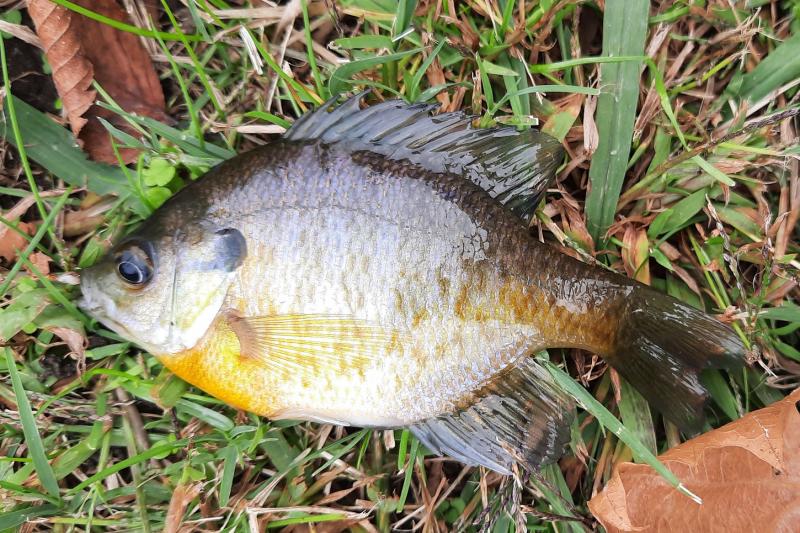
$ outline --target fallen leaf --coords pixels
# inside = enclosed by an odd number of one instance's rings
[[[17,252],[25,248],[28,242],[23,236],[3,223],[0,227],[0,257],[8,261],[13,261],[17,256]],[[33,195],[30,195],[21,199],[10,209],[2,214],[3,218],[8,222],[12,223],[17,221],[35,202]],[[20,231],[29,235],[33,234],[34,226],[27,223],[21,222],[16,226]]]
[[[108,132],[97,118],[102,117],[116,127],[131,134],[137,134],[120,116],[95,104],[97,93],[91,86],[94,79],[125,111],[166,121],[164,97],[159,80],[148,54],[136,35],[115,29],[107,25],[87,18],[47,0],[29,0],[28,9],[53,74],[53,78],[74,134],[83,142],[83,146],[92,159],[113,164],[117,163]],[[76,4],[112,19],[130,23],[124,10],[113,0],[78,0]],[[119,151],[126,164],[136,159],[138,152],[128,148]]]
[[[87,340],[81,331],[65,327],[50,327],[49,330],[63,340],[67,345],[70,350],[70,354],[74,355],[78,362],[79,373],[82,374],[85,367],[85,348]]]
[[[28,242],[23,236],[8,227],[4,225],[0,227],[0,257],[10,262],[14,260],[17,256],[18,251],[22,250],[27,246]],[[29,235],[32,233],[33,227],[21,221],[16,227],[21,231]]]
[[[63,232],[65,237],[73,237],[80,236],[93,231],[99,227],[105,220],[104,212],[108,210],[107,208],[104,210],[84,210],[67,212],[64,218],[64,223]]]
[[[560,99],[549,109],[542,112],[540,118],[547,118],[541,127],[541,131],[550,135],[561,141],[565,140],[571,132],[583,105],[583,95],[577,94],[570,94],[565,97]]]
[[[642,227],[635,227],[629,224],[625,228],[623,239],[622,257],[627,275],[645,284],[650,284],[649,255],[649,242],[646,230]]]
[[[34,252],[27,258],[30,262],[43,276],[47,276],[50,272],[50,264],[51,260],[49,256],[41,252]]]
[[[179,484],[172,493],[165,521],[164,530],[165,533],[176,533],[179,531],[183,516],[187,506],[200,494],[202,487],[201,483],[188,484],[190,485]]]
[[[586,227],[584,218],[581,212],[577,206],[568,201],[565,197],[561,202],[560,206],[562,213],[562,218],[564,226],[564,230],[575,240],[582,245],[585,250],[594,250],[594,242]]]
[[[609,533],[620,532],[713,531],[747,532],[751,531],[796,532],[800,523],[800,388],[785,399],[671,449],[658,458],[681,479],[686,487],[701,498],[704,503],[698,504],[674,489],[647,465],[628,463],[621,464],[605,488],[589,502],[589,508]]]
[[[439,58],[435,57],[428,68],[425,73],[427,79],[430,87],[443,86],[447,81],[442,67]],[[436,95],[436,99],[438,100],[442,107],[446,108],[450,106],[450,99],[449,94],[445,91],[441,91]],[[432,45],[436,44],[426,37],[426,45]]]
[[[53,78],[72,130],[77,136],[87,121],[83,116],[93,104],[97,92],[91,89],[93,77],[92,65],[83,52],[80,38],[79,19],[74,13],[47,0],[31,0],[28,4],[28,11],[34,23],[44,51],[53,73]]]

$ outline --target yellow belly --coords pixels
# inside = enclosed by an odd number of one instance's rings
[[[285,367],[281,369],[265,364],[263,360],[242,355],[239,340],[224,318],[219,317],[195,348],[176,354],[156,354],[160,361],[179,377],[232,406],[273,419],[296,419],[352,425],[389,427],[403,425],[406,421],[394,415],[397,410],[387,407],[393,403],[396,395],[392,392],[405,385],[399,379],[389,382],[385,379],[383,366],[377,365],[369,369],[351,365],[338,365],[335,369],[308,364],[301,367]]]
[[[279,376],[270,375],[256,360],[241,357],[238,338],[224,321],[218,319],[195,348],[177,354],[163,355],[156,354],[160,361],[179,377],[232,406],[264,416],[274,417],[276,409],[276,399],[275,388],[270,386]]]

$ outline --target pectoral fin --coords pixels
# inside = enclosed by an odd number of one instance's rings
[[[312,369],[329,370],[338,372],[366,368],[378,357],[397,347],[403,340],[402,336],[395,330],[349,316],[313,314],[258,316],[243,316],[234,311],[227,311],[227,322],[239,340],[241,356],[258,361],[278,371],[296,371]]]
[[[457,412],[428,419],[414,425],[410,429],[432,452],[448,455],[470,465],[480,465],[508,475],[515,460],[530,468],[537,468],[558,458],[569,439],[569,429],[575,406],[552,380],[547,372],[531,358],[525,360],[496,376],[473,394],[465,407]]]

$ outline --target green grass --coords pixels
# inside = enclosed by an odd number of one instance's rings
[[[447,4],[361,0],[337,2],[338,18],[332,18],[324,2],[301,2],[287,51],[276,25],[231,16],[231,10],[251,7],[218,0],[196,0],[173,12],[163,3],[158,33],[114,22],[114,26],[152,39],[167,61],[156,64],[167,94],[172,125],[125,113],[108,97],[102,104],[123,116],[139,132],[135,137],[108,126],[118,146],[140,147],[140,160],[128,169],[88,162],[67,130],[25,102],[25,93],[5,98],[0,132],[10,147],[0,185],[0,214],[30,195],[34,200],[22,221],[42,221],[15,261],[0,263],[0,451],[0,532],[28,523],[29,531],[161,531],[173,514],[186,526],[206,523],[214,530],[249,531],[251,524],[273,529],[346,524],[358,531],[419,527],[511,531],[521,522],[534,531],[583,531],[594,523],[585,504],[621,461],[648,461],[683,438],[630,388],[584,351],[550,350],[548,368],[581,405],[564,459],[516,485],[494,474],[431,456],[408,431],[377,431],[268,420],[234,410],[171,375],[156,360],[80,314],[72,305],[79,292],[63,278],[37,276],[32,253],[48,253],[54,273],[69,272],[91,264],[113,240],[210,167],[269,138],[239,131],[241,126],[284,126],[332,95],[371,88],[378,97],[439,102],[477,115],[481,124],[535,124],[564,142],[569,154],[556,189],[548,195],[533,222],[551,244],[620,272],[632,271],[660,290],[713,313],[727,313],[753,354],[752,369],[705,376],[712,398],[707,420],[713,428],[776,400],[798,383],[800,332],[797,213],[800,208],[796,119],[777,112],[797,109],[800,47],[796,2],[776,2],[777,21],[763,2],[714,3],[701,21],[698,2],[653,2],[647,19],[646,2],[606,1],[605,19],[595,4],[542,1],[458,4],[453,14]],[[115,195],[97,226],[65,234],[66,220],[87,213],[98,195]],[[85,354],[73,356],[57,334],[67,329],[89,339]],[[584,149],[584,135],[595,123],[601,139],[593,155]],[[636,254],[624,254],[626,229],[637,232]],[[626,30],[630,18],[646,22],[646,34]],[[4,37],[3,74],[8,96],[8,40]],[[599,100],[591,121],[583,113],[588,97]],[[750,41],[716,37],[755,30]],[[57,4],[86,13],[74,3],[58,0]],[[655,34],[664,39],[661,46],[649,49]],[[3,227],[17,228],[18,220],[2,219]],[[691,33],[701,24],[709,24],[705,34]],[[198,494],[183,502],[174,494]]]
[[[600,71],[600,83],[604,88],[598,99],[596,112],[599,140],[596,153],[592,159],[589,175],[591,188],[587,194],[585,207],[588,229],[596,242],[603,242],[606,232],[613,222],[616,211],[616,202],[622,187],[628,165],[639,94],[641,64],[637,62],[603,64]],[[647,34],[647,17],[650,5],[649,0],[608,0],[603,21],[603,55],[607,57],[638,56],[643,55]]]

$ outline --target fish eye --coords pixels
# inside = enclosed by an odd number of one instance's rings
[[[135,245],[131,245],[120,253],[117,258],[116,267],[118,276],[127,284],[135,288],[140,288],[149,282],[152,277],[153,272],[153,268],[151,256],[142,247]]]

